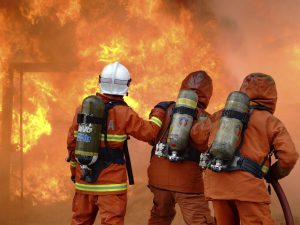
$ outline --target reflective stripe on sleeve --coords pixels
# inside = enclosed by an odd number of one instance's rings
[[[155,124],[159,127],[161,128],[162,124],[162,122],[158,117],[152,116],[154,117],[151,117],[149,121],[154,123]]]
[[[115,184],[99,184],[95,185],[89,184],[85,184],[75,183],[75,188],[78,190],[84,191],[97,192],[107,192],[122,191],[127,190],[127,183]]]

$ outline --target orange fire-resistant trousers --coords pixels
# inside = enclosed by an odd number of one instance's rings
[[[216,221],[216,225],[271,225],[275,225],[271,217],[271,213],[270,211],[269,204],[265,203],[248,202],[233,200],[213,200],[214,213]]]
[[[126,212],[127,198],[127,193],[116,195],[92,195],[75,193],[73,201],[72,209],[73,213],[71,225],[90,225],[94,224],[95,219],[99,210],[100,213],[101,225],[124,225],[124,217]]]
[[[170,191],[158,189],[150,186],[150,189],[154,195],[153,205],[150,218],[147,225],[170,225],[174,218],[176,213],[175,208],[176,203],[179,205],[183,218],[187,225],[214,225],[213,219],[210,214],[208,203],[205,199],[204,194],[188,194]]]

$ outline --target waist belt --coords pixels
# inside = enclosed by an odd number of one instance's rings
[[[100,148],[99,154],[98,158],[95,163],[90,166],[88,166],[82,167],[82,173],[81,180],[83,180],[86,182],[91,183],[96,182],[96,181],[103,170],[113,163],[118,164],[123,164],[125,163],[123,150],[119,149],[104,148]]]
[[[240,155],[236,155],[233,160],[231,164],[222,170],[227,171],[234,171],[239,170],[246,171],[250,173],[256,177],[262,179],[264,176],[264,174],[262,170],[262,166],[258,163],[244,156]]]
[[[102,148],[101,149],[100,147],[100,151],[99,155],[100,159],[101,159],[107,163],[123,164],[125,163],[124,154],[123,150],[121,149]]]

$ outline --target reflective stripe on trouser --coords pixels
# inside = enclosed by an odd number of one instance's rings
[[[126,212],[127,198],[127,193],[115,195],[114,194],[108,195],[91,195],[85,194],[75,193],[72,206],[72,210],[73,212],[71,225],[90,225],[94,224],[95,219],[99,210],[100,213],[101,225],[124,225],[124,217]]]
[[[209,210],[208,203],[205,199],[204,194],[188,194],[170,191],[158,189],[153,187],[149,187],[154,195],[153,204],[154,202],[151,212],[151,216],[148,222],[149,225],[170,225],[172,222],[176,213],[175,208],[176,202],[179,206],[184,220],[187,225],[213,225],[213,219],[211,215]]]
[[[213,200],[214,213],[216,220],[216,225],[240,225],[240,223],[243,225],[274,225],[274,222],[272,221],[270,209],[267,203],[248,202],[233,200]]]
[[[127,190],[127,183],[115,184],[83,184],[75,182],[75,188],[78,190],[84,191],[95,192],[107,192],[122,191]]]

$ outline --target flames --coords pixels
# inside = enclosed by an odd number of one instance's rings
[[[175,13],[162,1],[101,1],[101,3],[84,3],[78,0],[74,1],[53,1],[35,0],[27,2],[23,1],[15,7],[8,7],[5,15],[0,16],[0,30],[4,34],[4,41],[0,43],[0,56],[9,62],[44,62],[51,61],[74,62],[73,70],[67,73],[55,74],[49,72],[39,73],[24,72],[23,150],[25,154],[24,182],[24,194],[36,203],[41,202],[51,203],[64,200],[69,197],[70,186],[68,166],[64,161],[66,154],[66,135],[76,107],[80,104],[83,98],[98,91],[98,75],[105,64],[116,61],[120,61],[129,68],[133,80],[130,87],[129,96],[125,97],[126,102],[143,117],[147,118],[152,107],[160,101],[176,99],[181,81],[189,73],[196,70],[205,70],[211,75],[215,82],[216,99],[222,99],[227,87],[221,75],[222,68],[218,56],[209,39],[205,35],[206,28],[214,33],[215,22],[208,20],[205,27],[198,27],[198,17],[204,19],[201,15],[193,17],[190,10],[180,5],[176,6]],[[19,145],[19,107],[17,103],[14,107],[13,120],[14,120],[12,142]],[[220,108],[220,102],[216,101],[212,104],[211,109]],[[13,192],[16,196],[20,195],[19,187],[15,186]],[[15,94],[14,100],[16,103],[19,95]]]
[[[62,26],[67,23],[68,20],[73,20],[79,17],[80,9],[80,4],[78,0],[75,0],[62,2],[58,4],[54,1],[34,0],[29,2],[24,2],[21,4],[19,9],[22,15],[33,24],[34,24],[38,23],[39,19],[43,17],[48,16],[50,17],[54,15],[52,15],[51,14],[54,7],[58,9],[55,10],[55,16],[58,20],[61,26]]]
[[[32,112],[24,110],[23,115],[23,133],[24,139],[22,148],[25,153],[29,151],[31,147],[37,144],[39,139],[43,135],[50,135],[52,128],[50,122],[46,119],[49,111],[49,107],[47,106],[47,102],[50,101],[56,102],[56,98],[53,92],[53,88],[47,83],[39,78],[39,75],[28,75],[25,81],[24,86],[26,87],[24,93],[28,93],[30,90],[30,96],[25,95],[27,107],[32,107]],[[13,127],[12,142],[17,145],[19,144],[20,138],[19,123],[20,125],[20,113],[16,109],[13,113],[13,121],[14,119]]]

